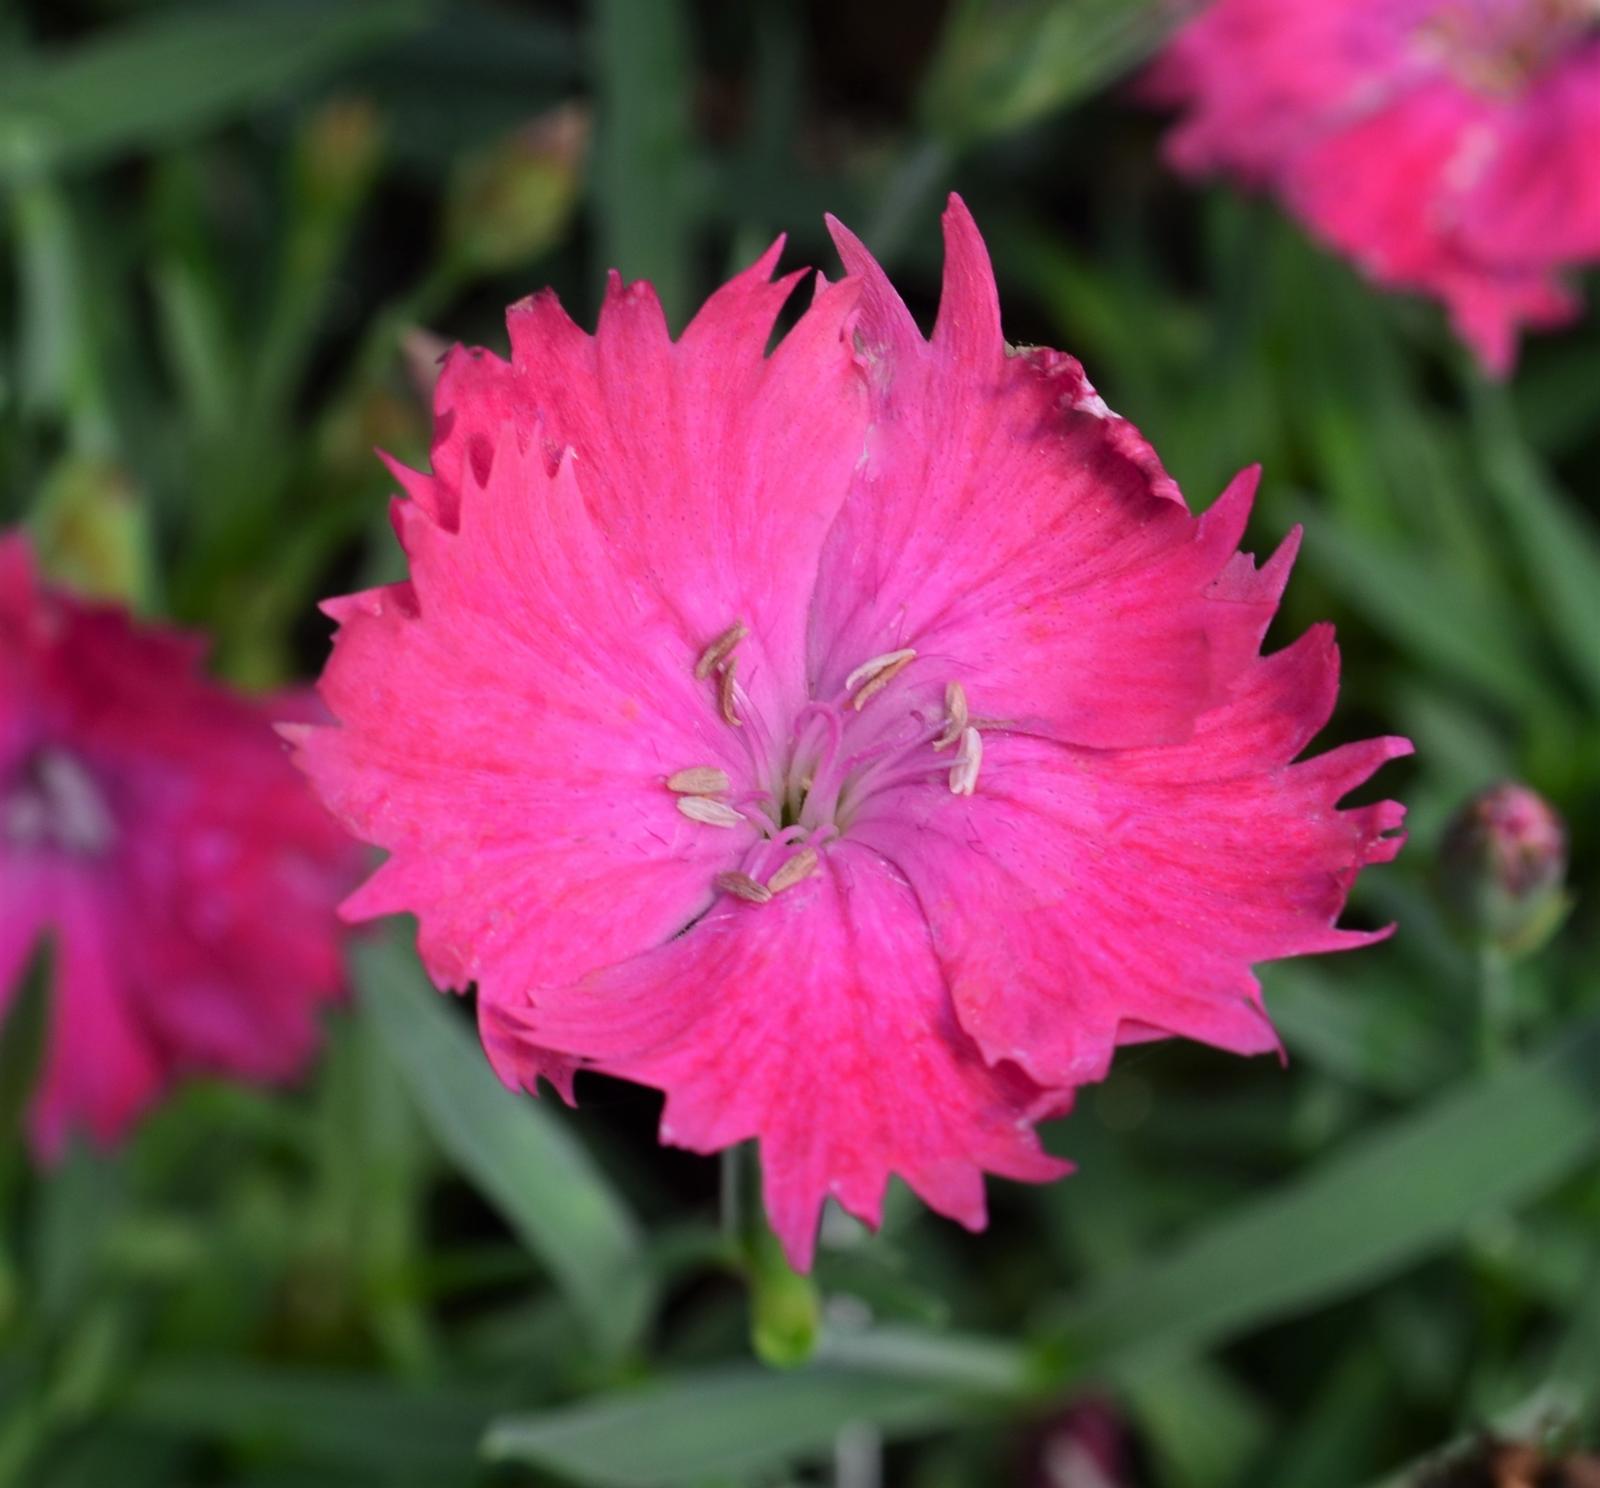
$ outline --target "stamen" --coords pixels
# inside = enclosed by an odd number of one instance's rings
[[[719,706],[723,719],[734,727],[743,727],[743,722],[736,710],[736,701],[734,689],[737,658],[731,657],[718,667],[719,691]]]
[[[782,892],[809,877],[815,872],[819,862],[819,854],[815,848],[807,847],[790,858],[777,869],[767,881],[766,888],[774,895]]]
[[[982,739],[976,728],[968,726],[961,732],[959,752],[950,769],[949,776],[949,787],[952,794],[970,796],[974,793],[982,758]]]
[[[732,653],[739,643],[748,633],[748,627],[741,621],[736,621],[709,644],[699,657],[695,665],[694,674],[698,680],[706,680],[722,661]]]
[[[725,872],[717,875],[714,881],[718,888],[744,901],[756,904],[768,903],[773,897],[774,890],[741,872]]]
[[[902,649],[874,657],[854,669],[845,680],[845,692],[852,692],[861,681],[867,683],[855,700],[855,706],[859,710],[866,698],[886,685],[906,665],[916,656],[914,649]]]
[[[725,803],[704,796],[686,795],[678,798],[675,804],[680,812],[689,819],[708,825],[727,828],[735,827],[746,819],[741,813]]]
[[[670,791],[680,794],[699,796],[708,796],[727,791],[731,785],[730,776],[719,767],[699,766],[681,770],[668,777],[666,784]]]
[[[947,719],[945,727],[933,741],[933,748],[939,751],[957,742],[968,725],[969,718],[966,694],[961,683],[953,681],[946,686],[945,703]]]

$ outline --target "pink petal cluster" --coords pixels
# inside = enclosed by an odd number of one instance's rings
[[[1557,326],[1575,317],[1579,305],[1562,271],[1600,259],[1600,5],[1590,0],[1216,0],[1181,31],[1148,78],[1151,96],[1184,108],[1185,116],[1168,140],[1169,157],[1186,174],[1223,171],[1273,191],[1324,241],[1355,259],[1377,284],[1431,294],[1446,304],[1456,329],[1490,371],[1504,375],[1514,363],[1520,328]]]
[[[891,1173],[944,1215],[981,1227],[984,1171],[1037,1182],[1067,1169],[1040,1149],[1033,1126],[1106,1071],[1118,1044],[1177,1034],[1248,1054],[1277,1048],[1250,963],[1373,940],[1334,926],[1357,871],[1396,852],[1400,806],[1335,807],[1404,741],[1377,739],[1291,765],[1334,707],[1337,660],[1327,627],[1264,659],[1258,649],[1289,570],[1293,540],[1261,569],[1237,550],[1257,476],[1247,472],[1198,520],[1137,430],[1107,409],[1072,358],[1003,341],[994,278],[971,216],[951,198],[942,302],[930,342],[858,239],[832,223],[848,277],[817,292],[769,356],[772,328],[801,275],[771,279],[781,244],[715,294],[674,342],[650,287],[612,279],[595,336],[578,329],[547,291],[510,309],[511,359],[458,347],[441,374],[431,475],[393,467],[409,498],[394,507],[409,581],[332,603],[339,630],[322,693],[342,726],[305,730],[299,758],[332,808],[391,857],[347,907],[354,917],[414,912],[423,959],[441,987],[477,986],[484,1041],[503,1079],[527,1087],[589,1067],[665,1090],[662,1139],[703,1153],[759,1137],[768,1214],[796,1266],[808,1265],[824,1198],[875,1224]]]
[[[14,1000],[31,953],[48,936],[55,968],[43,1068],[28,1120],[35,1149],[50,1158],[76,1133],[109,1144],[179,1076],[213,1072],[261,1082],[291,1076],[303,1066],[318,1042],[317,1012],[341,987],[339,901],[360,874],[360,853],[297,777],[271,724],[289,708],[314,716],[311,698],[245,699],[203,678],[198,638],[134,624],[126,614],[43,587],[21,534],[0,535],[0,1017]]]

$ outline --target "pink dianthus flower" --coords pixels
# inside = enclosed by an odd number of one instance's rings
[[[431,476],[394,467],[410,498],[394,508],[410,580],[332,603],[340,627],[322,692],[342,726],[304,731],[300,759],[336,812],[392,856],[347,907],[354,917],[413,911],[425,964],[442,987],[477,985],[484,1041],[503,1079],[526,1086],[587,1066],[665,1090],[662,1138],[702,1152],[759,1137],[769,1215],[794,1264],[807,1266],[824,1197],[875,1224],[891,1172],[937,1210],[977,1229],[984,1221],[983,1171],[1037,1182],[1066,1170],[1039,1148],[1032,1124],[1106,1071],[1118,1043],[1179,1034],[1247,1054],[1276,1048],[1250,963],[1374,939],[1333,927],[1357,871],[1396,852],[1399,806],[1334,807],[1404,742],[1373,740],[1291,766],[1335,702],[1336,656],[1327,627],[1264,660],[1257,651],[1288,572],[1293,540],[1260,570],[1236,551],[1257,477],[1247,472],[1198,520],[1137,430],[1108,410],[1071,357],[1003,342],[994,279],[971,216],[951,198],[942,304],[929,342],[858,239],[832,224],[846,269],[767,356],[773,323],[801,275],[771,281],[779,246],[712,296],[676,342],[648,285],[612,282],[593,338],[543,292],[509,311],[511,358],[457,348],[439,383]]]
[[[247,700],[200,676],[201,642],[178,632],[137,625],[125,614],[42,586],[22,535],[0,535],[0,1016],[15,999],[25,964],[43,937],[51,939],[54,973],[40,1082],[29,1113],[31,1143],[48,1159],[76,1132],[108,1145],[179,1076],[212,1072],[259,1082],[292,1076],[304,1065],[318,1041],[317,1011],[341,985],[339,901],[360,874],[360,853],[296,775],[271,724],[288,709],[315,716],[310,697]]]
[[[1503,376],[1513,364],[1521,326],[1551,327],[1573,319],[1579,307],[1562,271],[1600,259],[1600,5],[1592,0],[1216,0],[1182,30],[1148,77],[1150,95],[1187,110],[1167,144],[1172,163],[1189,175],[1221,170],[1274,191],[1321,239],[1355,259],[1377,284],[1432,294],[1446,304],[1456,329],[1490,371]]]

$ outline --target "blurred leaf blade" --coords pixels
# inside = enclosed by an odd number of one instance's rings
[[[868,1421],[889,1436],[922,1431],[953,1423],[981,1393],[940,1378],[916,1377],[822,1362],[778,1374],[750,1364],[686,1373],[639,1391],[591,1400],[580,1405],[496,1422],[485,1440],[484,1451],[494,1461],[513,1461],[562,1473],[596,1488],[668,1488],[761,1471],[825,1452],[843,1426]]]
[[[592,9],[601,123],[596,151],[595,181],[605,268],[618,270],[626,279],[647,279],[654,285],[670,323],[677,329],[689,307],[689,263],[693,170],[689,99],[691,76],[687,18],[681,0],[598,0]]]
[[[1547,1055],[1466,1085],[1363,1136],[1304,1177],[1226,1215],[1163,1254],[1128,1267],[1067,1306],[1062,1329],[1081,1358],[1098,1364],[1181,1356],[1298,1311],[1308,1310],[1375,1283],[1448,1243],[1475,1217],[1508,1209],[1531,1199],[1595,1154],[1600,1140],[1600,1022],[1580,1027]]]
[[[444,1473],[459,1482],[486,1412],[483,1403],[464,1393],[408,1387],[354,1372],[283,1368],[219,1359],[168,1361],[141,1369],[113,1404],[113,1414],[122,1421],[205,1438],[245,1440],[269,1444],[298,1458],[336,1463],[355,1468],[428,1473],[431,1483]]]
[[[206,127],[311,79],[340,61],[421,25],[430,10],[429,0],[366,0],[360,5],[328,7],[300,0],[266,3],[190,6],[155,16],[61,54],[43,53],[12,79],[0,104],[0,168],[31,169],[90,165],[119,152],[155,145]]]
[[[517,1096],[502,1086],[468,1033],[453,1020],[444,1002],[427,983],[413,956],[392,939],[359,946],[354,956],[363,1005],[404,1076],[435,1139],[530,1248],[542,1257],[597,1337],[612,1351],[627,1345],[644,1321],[652,1288],[643,1243],[634,1218],[581,1147],[531,1098]]]
[[[0,1152],[8,1152],[21,1144],[27,1111],[45,1055],[54,960],[53,943],[46,937],[35,947],[9,1005],[0,1006]]]
[[[1179,19],[1181,9],[1161,0],[966,0],[952,9],[926,84],[921,111],[932,133],[957,140],[977,139],[1021,128],[1104,87],[1149,54]]]
[[[1545,612],[1552,635],[1588,692],[1593,707],[1600,711],[1600,536],[1575,506],[1555,489],[1518,432],[1509,403],[1499,391],[1481,387],[1476,403],[1476,423],[1488,485],[1498,500],[1534,581],[1535,600]]]
[[[1372,622],[1400,644],[1509,709],[1530,713],[1545,711],[1550,694],[1534,663],[1541,649],[1523,618],[1491,595],[1457,582],[1453,575],[1432,569],[1415,554],[1375,541],[1352,527],[1336,525],[1314,509],[1302,504],[1296,515],[1307,527],[1306,560]]]

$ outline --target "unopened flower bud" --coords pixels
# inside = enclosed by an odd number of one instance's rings
[[[1030,1454],[1031,1461],[1027,1481],[1030,1488],[1127,1488],[1133,1481],[1131,1436],[1125,1419],[1111,1400],[1098,1396],[1087,1396],[1066,1407],[1043,1427]]]
[[[590,117],[587,109],[576,103],[559,106],[464,163],[451,182],[446,219],[446,248],[468,271],[492,273],[521,265],[556,242],[565,228],[576,201],[590,133]]]
[[[67,455],[51,471],[37,497],[30,523],[40,564],[53,579],[86,597],[123,603],[136,610],[146,607],[150,598],[150,536],[147,510],[128,472],[115,462],[95,456]]]
[[[369,99],[342,96],[325,103],[309,120],[298,142],[295,173],[303,191],[317,206],[340,206],[358,199],[366,190],[380,161],[383,130],[379,112]]]
[[[432,411],[435,390],[444,360],[452,345],[449,340],[424,327],[414,325],[402,333],[400,344],[401,356],[407,380],[416,396],[419,408],[428,414]]]
[[[1440,852],[1440,886],[1447,905],[1473,937],[1511,955],[1529,954],[1544,944],[1565,914],[1566,833],[1561,819],[1541,796],[1524,785],[1505,781],[1481,792],[1465,804],[1447,828]]]

